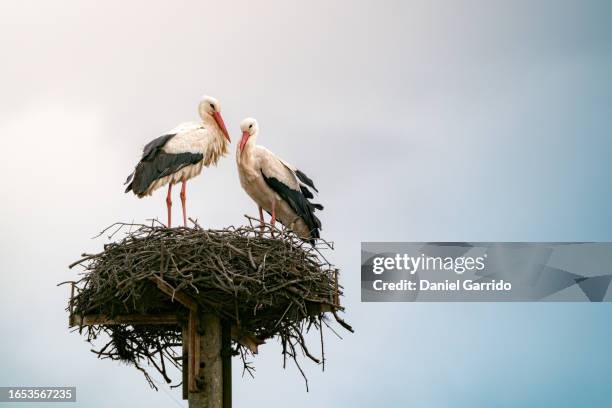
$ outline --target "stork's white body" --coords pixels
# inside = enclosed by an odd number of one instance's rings
[[[163,152],[170,154],[191,153],[203,155],[203,159],[197,163],[188,165],[174,173],[155,180],[141,197],[152,194],[156,190],[169,183],[174,184],[181,182],[183,180],[188,180],[199,175],[205,166],[216,165],[219,159],[228,153],[228,143],[214,120],[205,118],[203,122],[188,122],[181,124],[167,133],[170,134],[177,134],[162,147]]]

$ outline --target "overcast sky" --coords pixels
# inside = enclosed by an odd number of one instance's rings
[[[138,370],[95,358],[81,337],[67,329],[66,288],[54,284],[77,277],[67,266],[83,252],[99,250],[105,241],[89,239],[111,222],[165,218],[164,192],[142,201],[123,193],[122,183],[137,161],[143,144],[183,121],[196,120],[198,99],[204,92],[218,98],[233,141],[232,154],[189,184],[188,212],[205,226],[220,227],[244,222],[243,213],[256,214],[256,207],[239,186],[233,155],[242,118],[253,115],[261,124],[259,142],[305,171],[319,186],[324,237],[336,242],[337,251],[330,255],[342,270],[342,283],[347,287],[347,318],[358,331],[341,341],[328,335],[326,372],[309,365],[310,394],[295,367],[282,371],[279,345],[271,341],[256,359],[256,380],[234,374],[235,406],[345,406],[414,407],[551,405],[560,406],[609,406],[612,369],[610,306],[585,304],[361,304],[359,290],[359,241],[551,241],[612,240],[610,201],[612,98],[612,7],[608,1],[359,1],[259,2],[19,1],[0,2],[0,134],[3,149],[0,252],[1,305],[0,385],[77,385],[79,407],[173,406],[181,399],[179,390],[152,392]]]

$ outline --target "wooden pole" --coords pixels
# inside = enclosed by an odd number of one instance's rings
[[[182,329],[182,399],[187,401],[188,397],[188,385],[189,379],[188,372],[189,368],[188,347],[189,338],[188,335],[188,330],[186,326],[183,326]]]
[[[210,313],[204,313],[199,320],[195,333],[191,333],[191,339],[195,340],[192,347],[197,357],[195,362],[196,366],[194,370],[197,391],[190,387],[188,396],[189,408],[223,408],[223,376],[221,351],[222,343],[222,332],[221,323],[219,317]]]
[[[223,398],[223,408],[232,408],[232,370],[231,363],[232,359],[231,340],[231,323],[227,321],[222,321],[222,352]]]

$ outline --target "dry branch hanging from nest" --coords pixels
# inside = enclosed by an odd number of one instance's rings
[[[348,331],[353,329],[338,316],[342,287],[338,285],[338,270],[325,260],[318,248],[304,242],[287,230],[275,230],[276,236],[272,239],[270,226],[266,225],[263,232],[253,225],[219,230],[205,230],[196,225],[193,229],[117,223],[102,232],[111,231],[109,240],[122,230],[126,235],[121,241],[106,244],[102,253],[86,255],[70,267],[81,265],[85,270],[82,278],[74,284],[69,307],[73,324],[86,331],[87,339],[92,343],[103,333],[108,335],[109,341],[95,352],[100,357],[129,362],[142,371],[152,387],[156,388],[143,366],[144,361],[155,368],[169,384],[168,365],[180,367],[181,326],[187,321],[186,310],[173,297],[180,296],[194,300],[201,309],[211,311],[232,324],[236,339],[249,338],[258,344],[269,338],[279,336],[285,361],[288,357],[294,360],[302,374],[298,361],[299,352],[317,363],[323,363],[324,357],[315,357],[307,346],[304,335],[309,329],[321,330],[323,324],[329,326],[323,313],[331,312],[337,322]],[[154,325],[96,324],[95,319],[87,325],[83,321],[89,316],[105,316],[99,323],[116,319],[115,324],[125,315],[164,318],[170,315],[178,324]],[[247,343],[238,341],[233,352],[242,356],[245,370],[251,372],[252,368],[245,358],[250,351]],[[323,339],[321,335],[321,355],[323,351]]]

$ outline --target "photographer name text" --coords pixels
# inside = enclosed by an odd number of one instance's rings
[[[512,283],[501,280],[494,280],[487,282],[478,282],[471,280],[447,280],[440,282],[434,282],[424,279],[420,279],[417,281],[404,280],[396,282],[385,282],[381,280],[377,280],[373,281],[373,289],[376,291],[512,291]]]

